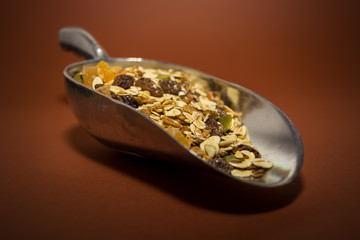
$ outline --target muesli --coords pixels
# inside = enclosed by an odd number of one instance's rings
[[[213,166],[228,174],[243,178],[260,178],[274,165],[271,161],[262,158],[257,148],[251,143],[247,128],[241,121],[241,113],[234,111],[223,103],[218,92],[205,90],[203,86],[192,80],[182,71],[136,67],[130,67],[110,66],[106,61],[100,61],[97,66],[85,67],[79,72],[74,75],[74,79],[92,88],[109,97],[124,103],[140,111],[166,130],[170,134],[192,152]]]

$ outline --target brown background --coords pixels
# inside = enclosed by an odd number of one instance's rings
[[[0,239],[230,239],[348,239],[359,234],[359,144],[359,55],[359,4],[355,1],[198,1],[194,0],[174,1],[107,1],[44,1],[1,1],[1,83],[0,104],[1,108],[0,133]],[[220,178],[177,166],[155,163],[151,160],[131,157],[115,152],[99,144],[80,127],[66,101],[62,71],[66,65],[83,59],[61,49],[58,44],[59,28],[70,25],[81,26],[93,34],[112,57],[139,57],[162,60],[189,66],[246,87],[262,95],[279,107],[293,120],[303,138],[305,154],[303,169],[294,182],[283,188],[270,191],[251,190],[229,186]]]

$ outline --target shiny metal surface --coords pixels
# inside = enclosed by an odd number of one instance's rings
[[[155,159],[178,162],[220,174],[239,182],[256,186],[271,187],[283,185],[293,180],[300,170],[303,160],[303,144],[299,133],[288,117],[279,109],[263,97],[245,88],[187,67],[169,63],[139,58],[109,58],[106,53],[89,33],[79,28],[65,28],[60,30],[60,44],[83,54],[87,58],[92,58],[92,60],[71,64],[64,69],[66,91],[69,103],[81,125],[94,137],[106,145],[119,150],[146,157],[151,161]],[[260,150],[263,157],[274,162],[274,166],[263,178],[255,180],[240,179],[224,174],[211,166],[196,156],[150,119],[138,111],[125,104],[113,100],[90,88],[75,81],[72,77],[75,72],[80,71],[84,65],[96,65],[100,59],[106,59],[111,65],[130,66],[139,66],[157,68],[181,70],[192,76],[198,81],[208,85],[213,90],[219,91],[226,105],[231,106],[234,110],[243,112],[243,121],[248,128],[252,143]]]

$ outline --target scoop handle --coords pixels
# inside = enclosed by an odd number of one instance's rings
[[[83,29],[76,27],[65,27],[59,30],[59,41],[61,46],[65,48],[73,51],[81,55],[87,59],[109,59],[108,55],[104,49],[100,46],[92,35]]]

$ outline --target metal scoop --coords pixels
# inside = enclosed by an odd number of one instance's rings
[[[60,30],[59,35],[60,44],[84,56],[89,60],[68,65],[64,70],[65,82],[67,97],[70,105],[81,125],[93,136],[102,143],[118,150],[142,156],[152,161],[156,159],[178,162],[219,174],[236,181],[247,184],[266,187],[273,187],[283,185],[293,180],[301,168],[303,160],[303,146],[301,138],[296,128],[286,115],[278,108],[261,96],[243,87],[220,79],[190,68],[170,63],[139,58],[110,58],[91,35],[82,29],[68,27]],[[275,165],[264,177],[255,179],[237,178],[226,174],[212,166],[191,152],[167,132],[145,115],[133,108],[118,101],[113,100],[73,79],[75,73],[81,71],[84,66],[95,66],[101,60],[105,60],[111,65],[118,65],[123,67],[140,66],[147,68],[171,69],[183,71],[187,74],[194,76],[212,90],[220,92],[222,99],[227,106],[231,106],[233,110],[243,112],[242,120],[247,127],[253,144],[258,148],[263,157],[272,161]]]

